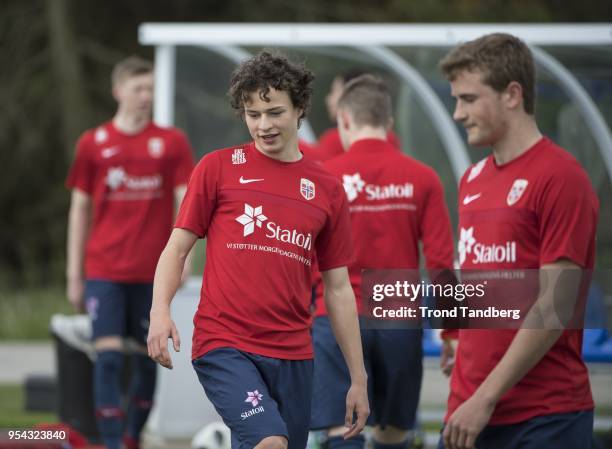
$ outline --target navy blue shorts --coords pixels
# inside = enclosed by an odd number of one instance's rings
[[[194,368],[208,398],[231,431],[232,439],[232,449],[253,449],[264,437],[275,436],[285,436],[288,440],[288,449],[304,449],[308,437],[312,388],[312,378],[313,364],[312,359],[304,360],[283,360],[245,352],[232,348],[218,348],[193,361]]]
[[[407,430],[414,427],[420,393],[423,370],[422,329],[361,329],[361,332],[365,366],[368,376],[368,391],[371,413],[367,424],[384,427],[388,425]],[[340,349],[334,337],[328,317],[322,316],[315,318],[313,325],[313,344],[315,353],[313,387],[313,402],[311,418],[311,429],[316,430],[344,426],[346,395],[350,385],[350,375]]]
[[[593,411],[581,411],[572,413],[556,414],[536,417],[520,423],[508,425],[486,426],[477,438],[475,446],[478,449],[590,449],[593,436]],[[439,438],[438,449],[445,449],[442,437]]]
[[[87,311],[92,322],[93,340],[101,337],[112,336],[130,337],[140,344],[146,346],[149,323],[149,317],[152,301],[152,283],[123,283],[100,280],[87,280],[85,294]]]

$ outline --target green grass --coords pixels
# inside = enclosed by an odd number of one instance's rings
[[[40,287],[17,290],[10,290],[0,287],[0,340],[42,340],[50,338],[49,327],[51,316],[56,313],[71,314],[73,310],[66,297],[64,285],[46,288]],[[199,240],[195,248],[192,271],[193,275],[201,277],[205,259],[205,253],[206,245],[205,240]]]
[[[72,309],[65,296],[64,290],[59,287],[45,289],[41,288],[24,289],[17,291],[0,290],[0,340],[37,340],[49,338],[49,325],[51,316],[56,313],[71,313]]]
[[[19,429],[30,428],[37,424],[58,422],[58,419],[54,413],[40,412],[29,412],[25,411],[25,394],[24,389],[21,385],[0,384],[0,428],[11,429]]]

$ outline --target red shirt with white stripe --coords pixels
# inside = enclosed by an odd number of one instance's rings
[[[200,303],[194,319],[193,354],[194,359],[216,348],[228,347],[281,359],[307,359],[313,356],[310,334],[311,273],[315,250],[321,271],[348,265],[353,257],[346,197],[339,181],[323,170],[320,165],[304,157],[296,162],[282,162],[264,155],[252,144],[215,151],[205,156],[198,164],[191,178],[175,226],[189,230],[202,238],[207,237],[206,259]]]
[[[362,139],[354,142],[346,153],[325,163],[324,168],[342,181],[348,198],[352,232],[355,249],[355,261],[348,269],[358,305],[361,310],[361,273],[363,269],[419,269],[419,241],[422,242],[427,268],[453,268],[453,243],[451,225],[440,180],[432,168],[400,152],[392,144],[380,139]],[[318,281],[316,291],[316,315],[326,315],[322,285]]]
[[[120,132],[110,121],[96,128],[86,131],[78,141],[75,158],[66,182],[68,188],[77,188],[90,196],[93,204],[93,219],[86,247],[85,265],[87,278],[124,282],[152,282],[157,262],[171,232],[174,213],[174,188],[186,184],[194,165],[191,148],[184,134],[175,128],[162,128],[151,122],[139,133],[131,135]]]
[[[543,138],[518,158],[500,166],[489,156],[473,166],[464,174],[459,187],[459,258],[462,269],[534,269],[566,258],[583,268],[590,269],[594,266],[596,228],[598,217],[598,201],[586,173],[572,155],[547,138]],[[489,425],[518,423],[537,416],[592,409],[593,405],[587,369],[581,357],[582,330],[566,330],[539,363],[500,399],[490,420]],[[459,333],[459,343],[452,375],[447,417],[472,395],[504,355],[518,330],[462,329]]]

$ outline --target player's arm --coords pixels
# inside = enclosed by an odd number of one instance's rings
[[[565,325],[573,312],[578,292],[581,268],[569,260],[560,260],[554,263],[542,266],[540,270],[540,286],[547,286],[545,290],[540,292],[537,300],[526,317],[523,326],[517,333],[505,354],[474,394],[453,413],[446,424],[443,435],[445,444],[448,449],[473,447],[476,437],[487,424],[500,398],[532,369],[559,339]],[[563,272],[567,281],[567,274],[575,273],[570,284],[564,282],[563,288],[556,288]],[[534,328],[536,324],[540,328]]]
[[[181,282],[181,278],[186,259],[199,236],[188,230],[175,227],[166,246],[161,255],[156,268],[153,290],[153,300],[150,315],[150,325],[147,341],[148,353],[151,358],[166,368],[172,369],[172,361],[168,349],[168,338],[172,338],[175,351],[180,351],[180,338],[175,325],[171,318],[170,309],[171,302]]]
[[[350,438],[358,434],[364,428],[369,412],[367,389],[367,375],[364,367],[362,346],[356,307],[356,302],[346,267],[341,267],[321,272],[324,285],[324,298],[330,321],[334,334],[348,367],[351,379],[351,385],[346,400],[346,409],[345,424],[349,429],[344,433],[344,438]],[[353,423],[353,412],[357,413],[357,420]]]
[[[83,304],[85,273],[84,267],[85,249],[90,227],[91,219],[92,203],[90,195],[75,187],[71,194],[71,198],[68,221],[67,244],[67,266],[66,270],[67,282],[67,298],[77,311],[83,311]]]
[[[181,277],[181,285],[183,285],[188,279],[192,272],[193,251],[190,251],[185,261],[185,262]],[[187,185],[180,185],[174,188],[175,210],[175,216],[177,214],[187,189]]]

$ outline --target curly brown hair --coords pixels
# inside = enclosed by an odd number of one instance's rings
[[[303,111],[299,119],[301,121],[305,116],[310,106],[310,102],[313,92],[312,83],[315,75],[302,64],[293,63],[280,53],[264,50],[256,55],[242,62],[233,72],[230,81],[230,87],[228,93],[232,107],[240,118],[244,117],[244,106],[253,92],[260,91],[260,98],[264,101],[269,102],[268,94],[271,87],[280,91],[287,92],[292,102],[293,106]]]
[[[440,62],[439,66],[443,74],[449,81],[453,81],[460,72],[479,70],[483,75],[482,81],[498,92],[503,91],[511,81],[516,81],[521,85],[523,92],[523,105],[526,112],[533,115],[535,111],[535,70],[533,58],[528,46],[520,39],[512,35],[504,33],[492,33],[462,44],[452,49]]]

